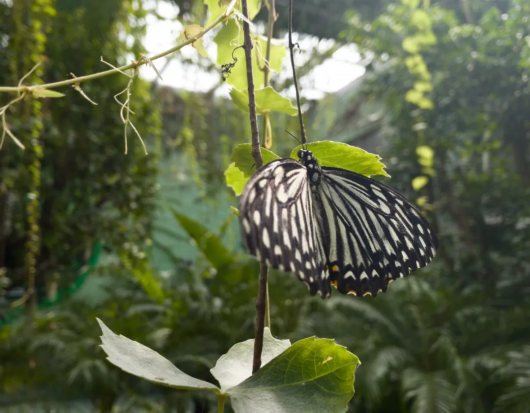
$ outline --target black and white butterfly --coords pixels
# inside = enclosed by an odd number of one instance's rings
[[[391,188],[367,177],[344,169],[320,166],[312,152],[301,148],[298,152],[299,161],[289,158],[276,160],[262,167],[253,175],[244,188],[239,202],[242,239],[247,251],[270,267],[295,274],[301,280],[308,284],[311,295],[320,293],[323,298],[331,295],[331,284],[344,294],[371,295],[376,296],[379,291],[385,292],[389,283],[427,265],[434,257],[438,241],[429,224],[416,207]]]

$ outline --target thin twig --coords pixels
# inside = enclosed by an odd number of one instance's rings
[[[292,41],[292,18],[293,0],[290,0],[289,5],[288,31],[289,37],[289,45],[291,64],[292,66],[293,78],[296,94],[297,103],[299,119],[300,126],[301,132],[301,140],[303,144],[307,143],[301,108],[299,92],[295,66],[294,59],[294,52],[293,54],[294,45]]]
[[[9,107],[17,102],[21,100],[25,97],[27,93],[21,93],[19,96],[8,103],[4,106],[0,108],[0,115],[2,126],[2,133],[0,137],[0,149],[2,148],[6,134],[13,140],[16,145],[20,148],[24,150],[25,148],[23,144],[18,140],[10,130],[7,124],[6,117],[6,112]]]
[[[154,56],[141,59],[139,61],[117,68],[93,74],[51,83],[38,85],[39,88],[46,89],[51,89],[83,82],[103,77],[125,71],[130,69],[134,69],[140,66],[148,64],[153,61],[173,53],[181,49],[185,46],[195,42],[218,25],[232,13],[237,0],[232,0],[225,12],[216,19],[201,32],[170,49]],[[21,85],[17,87],[8,87],[0,86],[0,92],[18,92],[31,91],[31,87],[37,87],[37,85],[33,86],[25,86]]]

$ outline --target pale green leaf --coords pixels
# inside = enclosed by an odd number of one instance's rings
[[[110,330],[101,320],[97,319],[103,334],[101,337],[102,341],[102,347],[108,357],[107,358],[110,362],[126,372],[149,381],[162,385],[177,389],[188,390],[208,390],[219,394],[219,388],[212,384],[192,377],[184,373],[175,366],[168,360],[153,350],[137,342],[131,340],[121,335],[117,335]]]
[[[232,346],[228,352],[219,358],[214,368],[210,370],[213,376],[219,381],[222,393],[231,388],[236,386],[252,375],[253,358],[254,348],[254,339],[250,339]],[[269,328],[265,328],[262,355],[262,368],[274,358],[279,355],[291,345],[290,340],[278,340],[271,335]]]
[[[432,148],[428,146],[424,145],[416,147],[416,152],[419,158],[419,163],[423,166],[428,167],[432,167],[433,163],[433,160],[434,152]]]
[[[225,174],[227,185],[233,189],[236,195],[240,195],[246,183],[252,174],[256,171],[255,162],[251,154],[252,146],[249,144],[239,144],[234,150],[231,159],[231,163],[225,172]],[[263,165],[267,164],[279,158],[279,156],[268,150],[261,147],[261,152],[263,161]]]
[[[412,186],[415,191],[417,191],[423,188],[428,182],[428,177],[424,176],[417,176],[419,177],[415,177],[412,181]]]
[[[235,162],[231,162],[225,171],[224,175],[227,183],[227,186],[233,189],[234,193],[237,195],[241,194],[249,178],[249,177],[244,174],[240,169],[236,167]]]
[[[290,100],[282,96],[271,87],[265,87],[267,88],[256,90],[255,93],[256,109],[258,114],[262,114],[265,112],[278,112],[287,114],[293,116],[299,112],[292,104]],[[247,89],[241,91],[234,88],[230,91],[230,95],[235,105],[241,110],[247,113],[249,112],[248,104],[249,102]]]
[[[64,94],[59,92],[42,88],[36,87],[38,88],[33,88],[31,91],[32,95],[36,98],[60,98],[65,96]]]
[[[238,217],[239,217],[240,213],[238,209],[232,206],[230,206],[231,212]]]
[[[384,169],[385,165],[380,160],[381,158],[377,155],[369,153],[360,148],[337,142],[329,141],[322,141],[308,144],[307,148],[312,151],[321,166],[334,167],[348,170],[365,176],[380,175],[390,177]],[[298,146],[291,152],[291,158],[298,159],[297,153],[303,146]]]
[[[421,9],[418,9],[413,12],[411,17],[410,19],[410,23],[418,28],[418,29],[423,30],[428,30],[432,27],[432,22],[430,17],[427,12]]]
[[[235,413],[244,412],[262,413],[277,412],[302,412],[306,413],[335,412],[347,412],[348,404],[354,393],[354,376],[356,368],[360,364],[359,359],[345,348],[328,339],[317,339],[312,337],[297,342],[271,361],[256,373],[235,387],[228,390]]]

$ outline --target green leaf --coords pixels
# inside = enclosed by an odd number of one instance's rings
[[[357,357],[330,339],[317,339],[311,336],[294,344],[252,376],[237,386],[228,390],[234,412],[245,412],[262,413],[275,411],[282,412],[302,412],[306,413],[319,412],[346,412],[348,408],[348,403],[354,394],[354,376],[356,368],[360,363]]]
[[[240,195],[246,183],[250,177],[256,170],[254,160],[251,153],[252,148],[251,144],[239,144],[234,150],[231,159],[231,163],[225,172],[225,174],[227,185],[233,189],[236,195]],[[267,164],[279,158],[279,156],[268,150],[261,147],[261,152],[263,160],[263,165]]]
[[[65,96],[65,95],[59,92],[36,87],[38,88],[33,88],[31,92],[34,97],[37,98],[60,98]]]
[[[417,154],[420,158],[432,160],[434,155],[434,151],[431,147],[424,145],[416,147],[416,152]]]
[[[231,0],[204,0],[204,4],[207,5],[210,12],[210,15],[206,25],[210,24],[224,12],[229,4],[230,4]],[[261,0],[247,0],[248,11],[250,20],[252,20],[260,10]],[[240,12],[241,10],[241,5],[239,4],[236,6]]]
[[[240,216],[240,213],[238,209],[232,206],[230,206],[231,212],[238,217]]]
[[[219,382],[221,387],[221,391],[225,392],[229,389],[239,384],[252,375],[254,344],[254,339],[250,339],[232,346],[228,352],[219,358],[214,368],[210,370],[212,374]],[[271,335],[269,328],[264,328],[264,338],[262,356],[262,367],[264,366],[291,346],[290,340],[278,340]]]
[[[175,366],[168,360],[153,350],[137,342],[131,340],[121,335],[117,335],[110,330],[101,320],[97,319],[103,334],[101,337],[103,345],[101,346],[107,355],[107,359],[113,364],[126,372],[154,383],[177,389],[192,390],[208,390],[219,394],[219,387],[204,381],[196,379],[184,373]]]
[[[218,270],[232,263],[234,258],[230,251],[225,247],[221,239],[215,234],[211,232],[201,224],[174,210],[171,210],[173,214],[187,233],[195,242],[198,248],[212,265],[212,266]]]
[[[217,63],[220,65],[233,62],[233,56],[238,60],[227,79],[227,83],[239,90],[243,90],[247,88],[246,66],[244,49],[240,48],[234,51],[236,47],[244,43],[242,31],[232,19],[219,32],[214,39],[218,47]],[[264,83],[263,73],[261,69],[264,65],[263,58],[265,55],[267,41],[263,37],[253,35],[254,46],[252,50],[252,65],[254,76],[255,89],[261,88]],[[282,44],[277,44],[273,41],[271,45],[271,49],[269,65],[271,69],[277,72],[281,71],[281,64],[283,59],[286,55],[286,47]],[[260,57],[258,63],[258,54]]]
[[[429,179],[425,176],[417,176],[419,177],[415,177],[412,181],[412,186],[415,191],[417,191],[421,189],[426,185],[427,185]]]
[[[380,175],[390,177],[384,169],[385,165],[380,160],[381,158],[377,155],[369,153],[362,149],[342,143],[329,141],[321,141],[307,144],[307,148],[312,151],[321,166],[334,167],[348,170],[365,176]],[[291,158],[298,159],[297,152],[303,147],[299,145],[291,152]]]
[[[262,114],[265,112],[276,112],[285,113],[292,116],[296,115],[299,111],[294,107],[292,105],[290,99],[283,97],[270,86],[255,91],[256,109],[258,114]],[[241,110],[247,113],[249,112],[248,103],[249,105],[248,93],[248,89],[242,90],[241,91],[234,88],[230,91],[230,95],[234,104]]]
[[[132,276],[137,280],[148,296],[156,302],[161,303],[166,299],[166,295],[162,288],[160,281],[154,277],[154,273],[148,265],[146,260],[138,260],[133,263],[126,252],[121,252],[119,256],[122,262],[130,271]]]

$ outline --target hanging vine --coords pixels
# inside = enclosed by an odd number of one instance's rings
[[[42,101],[35,99],[27,100],[18,110],[20,117],[27,126],[23,131],[29,137],[22,163],[26,172],[24,177],[27,187],[27,193],[25,201],[26,223],[24,270],[27,281],[26,291],[22,298],[13,303],[13,307],[29,303],[29,313],[33,313],[36,303],[35,287],[36,265],[41,246],[40,215],[40,199],[41,177],[43,151],[42,140],[44,110]],[[25,73],[36,67],[31,74],[33,82],[38,82],[43,73],[43,68],[39,65],[43,62],[49,24],[55,13],[51,0],[40,0],[32,1],[26,0],[14,3],[15,31],[15,39],[16,47],[26,51],[19,61],[13,61],[12,72],[19,78]]]

